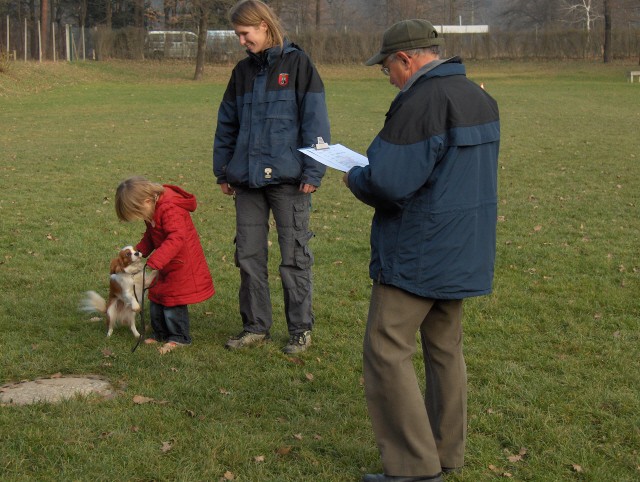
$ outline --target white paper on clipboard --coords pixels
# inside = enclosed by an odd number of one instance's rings
[[[352,167],[368,165],[368,158],[340,144],[332,144],[328,148],[320,149],[313,147],[297,149],[302,153],[329,167],[339,170],[343,172],[348,172]]]

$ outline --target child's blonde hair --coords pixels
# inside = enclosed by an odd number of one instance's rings
[[[141,176],[135,176],[121,182],[116,191],[115,200],[115,208],[118,219],[122,221],[132,221],[138,219],[152,221],[146,217],[148,212],[145,208],[145,201],[150,199],[155,202],[160,195],[164,192],[164,187],[160,184],[152,182]]]
[[[243,0],[235,5],[230,11],[229,15],[231,23],[234,25],[257,27],[264,21],[267,26],[267,35],[270,45],[283,47],[285,34],[284,30],[279,19],[272,9],[266,4],[259,0]]]

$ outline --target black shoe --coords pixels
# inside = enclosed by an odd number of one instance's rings
[[[441,474],[433,476],[392,476],[384,474],[365,474],[363,477],[362,482],[443,482]]]

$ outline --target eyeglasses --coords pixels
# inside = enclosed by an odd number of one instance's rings
[[[390,55],[391,59],[385,67],[384,62],[382,63],[381,70],[382,73],[387,76],[390,76],[390,72],[389,65],[396,59],[396,55],[395,54],[391,56]]]

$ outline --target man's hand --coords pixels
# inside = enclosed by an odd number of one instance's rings
[[[226,195],[233,195],[235,194],[235,190],[227,183],[221,183],[220,185],[222,192]]]
[[[349,172],[345,172],[343,176],[343,183],[344,183],[346,187],[350,187],[349,186],[348,180]]]

